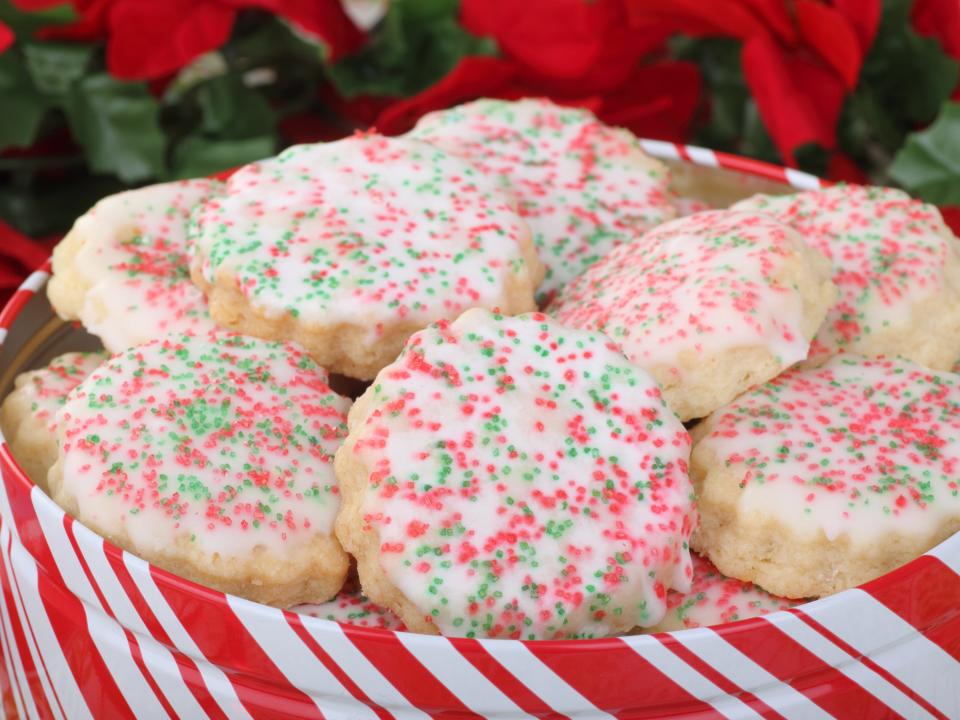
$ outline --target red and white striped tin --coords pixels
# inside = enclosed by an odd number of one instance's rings
[[[960,718],[960,536],[955,536],[911,563],[867,585],[787,611],[707,629],[599,640],[533,642],[445,638],[347,626],[281,611],[204,588],[159,569],[115,547],[69,517],[23,475],[4,443],[0,448],[0,646],[3,662],[0,685],[6,714],[32,718],[365,718],[492,717],[643,718],[647,717]],[[82,332],[57,324],[42,292],[49,268],[34,272],[0,314],[0,372],[12,376],[28,358],[36,361],[76,347]],[[749,176],[807,189],[820,185],[813,176],[699,148],[645,141],[645,148],[655,156],[728,170],[718,182],[749,185]]]

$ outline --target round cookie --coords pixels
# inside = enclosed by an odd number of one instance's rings
[[[805,244],[796,232],[765,215],[722,211],[705,211],[661,225],[633,243],[618,247],[560,292],[547,310],[563,324],[607,333],[631,360],[651,373],[661,386],[668,405],[683,420],[702,417],[750,387],[772,377],[806,357],[810,341],[835,297],[826,260]]]
[[[65,320],[79,320],[89,332],[99,337],[108,351],[115,353],[171,332],[206,332],[213,328],[204,294],[190,281],[187,251],[187,226],[192,208],[219,188],[220,183],[210,180],[188,180],[154,185],[113,195],[103,199],[78,220],[53,252],[53,274],[47,286],[48,297],[55,311]]]
[[[54,358],[47,367],[22,373],[16,377],[13,389],[0,406],[0,428],[13,456],[29,477],[42,489],[47,489],[47,474],[57,457],[57,446],[55,413],[65,402],[68,394],[108,357],[104,352],[70,352]]]
[[[56,416],[59,427],[59,458],[48,476],[52,496],[65,510],[100,534],[145,559],[192,580],[235,595],[281,607],[327,600],[341,588],[348,570],[348,558],[332,533],[340,500],[333,469],[333,454],[346,434],[346,415],[350,402],[329,390],[326,374],[299,347],[216,331],[203,336],[176,334],[135,347],[107,361],[75,389]]]
[[[317,362],[331,371],[367,380],[396,357],[408,335],[438,319],[452,319],[469,307],[489,307],[512,313],[534,309],[533,293],[543,274],[526,225],[496,181],[462,160],[421,141],[383,137],[369,132],[331,143],[292,147],[273,159],[245,166],[228,180],[224,194],[209,200],[195,213],[193,277],[209,296],[213,317],[222,324],[242,332],[271,339],[292,339],[305,346]]]
[[[897,355],[935,369],[949,370],[960,357],[960,247],[936,207],[912,199],[902,191],[889,188],[847,185],[783,196],[756,196],[736,204],[734,208],[754,212],[766,212],[799,231],[809,244],[833,262],[833,278],[840,295],[811,346],[809,364],[819,364],[835,353],[844,351],[872,357]]]
[[[337,454],[336,470],[344,500],[336,524],[338,538],[356,559],[364,593],[373,601],[394,611],[410,630],[456,636],[534,639],[605,636],[661,620],[668,589],[688,589],[691,570],[687,542],[694,518],[687,469],[689,435],[664,404],[654,381],[627,361],[603,334],[566,329],[539,312],[510,318],[472,309],[453,323],[439,323],[413,336],[396,362],[384,369],[350,412],[350,435]]]
[[[349,591],[343,590],[335,598],[324,603],[299,605],[290,609],[294,612],[312,617],[360,627],[377,628],[402,632],[406,629],[401,620],[389,610],[373,603],[358,590]]]
[[[541,299],[548,297],[612,249],[612,248],[677,215],[668,193],[670,176],[667,166],[643,153],[639,141],[627,130],[603,125],[588,110],[558,106],[545,99],[525,99],[514,101],[483,99],[429,114],[420,119],[408,136],[427,141],[452,154],[460,155],[495,176],[517,197],[521,213],[530,225],[539,256],[547,271],[538,293]]]
[[[899,360],[870,360],[851,354],[839,354],[819,368],[793,369],[722,407],[696,429],[691,472],[698,495],[700,525],[694,536],[694,547],[707,555],[725,575],[757,583],[774,594],[795,598],[821,596],[859,585],[909,561],[960,529],[960,377]]]
[[[723,576],[706,558],[692,552],[693,570],[692,585],[689,594],[672,591],[667,595],[667,612],[663,620],[645,632],[665,632],[712,626],[767,614],[795,606],[798,602],[771,595],[758,586]]]

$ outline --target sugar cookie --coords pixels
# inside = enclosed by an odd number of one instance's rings
[[[693,542],[724,574],[756,583],[775,594],[794,598],[820,596],[843,590],[873,579],[918,556],[960,528],[960,378],[901,360],[869,360],[850,354],[838,355],[819,368],[793,369],[716,411],[696,430],[691,473],[698,492],[700,523]]]
[[[48,297],[55,311],[64,319],[80,321],[87,330],[100,338],[107,350],[115,353],[171,332],[206,332],[214,327],[202,292],[190,282],[187,252],[187,225],[193,206],[217,190],[219,183],[209,180],[188,180],[154,185],[109,196],[76,221],[72,229],[53,252],[53,274],[47,286]]]
[[[652,374],[662,387],[666,401],[682,420],[702,417],[755,384],[765,381],[806,357],[810,341],[835,297],[826,260],[806,245],[796,232],[765,215],[722,211],[702,212],[661,225],[633,243],[618,247],[563,290],[547,310],[562,323],[575,327],[603,331],[612,338],[629,358]]]
[[[0,413],[0,427],[14,457],[29,477],[43,489],[47,489],[47,474],[57,458],[57,442],[55,414],[64,403],[68,394],[108,357],[104,352],[70,352],[55,358],[47,367],[22,373],[15,380],[14,388],[4,400]]]
[[[100,366],[73,392],[56,416],[60,436],[58,460],[48,475],[53,498],[86,525],[135,554],[190,579],[233,594],[281,607],[327,600],[341,588],[348,569],[348,558],[332,534],[340,499],[333,468],[333,454],[346,433],[346,413],[350,402],[329,390],[326,374],[299,347],[217,331],[204,336],[173,335],[129,349]]]
[[[689,436],[664,404],[654,380],[627,361],[603,334],[566,329],[539,312],[510,318],[472,309],[451,324],[441,322],[413,336],[398,360],[383,370],[350,414],[350,436],[337,454],[336,469],[343,496],[336,534],[356,559],[365,595],[396,612],[410,630],[468,637],[551,638],[605,636],[661,621],[667,589],[688,589],[691,568],[686,542],[694,518],[687,469]]]
[[[689,593],[671,591],[667,596],[667,613],[661,622],[646,632],[664,632],[718,625],[763,615],[795,606],[798,602],[774,596],[756,585],[724,576],[709,561],[696,553],[692,553],[693,569],[692,587]]]
[[[245,166],[227,181],[225,193],[207,201],[195,215],[193,277],[209,296],[212,315],[219,323],[242,332],[271,339],[293,339],[307,348],[316,361],[331,371],[367,380],[397,356],[407,336],[433,321],[456,316],[469,307],[498,308],[509,314],[534,309],[533,292],[543,273],[525,223],[497,182],[462,160],[421,141],[364,134],[331,143],[291,147],[275,158]]]
[[[833,278],[840,295],[811,346],[810,364],[819,364],[837,352],[846,351],[870,357],[897,355],[936,369],[949,370],[960,357],[960,245],[935,207],[913,199],[902,191],[889,188],[848,185],[783,196],[757,196],[736,204],[734,208],[767,213],[798,230],[809,244],[833,261]]]
[[[616,246],[677,215],[668,193],[670,175],[665,165],[644,153],[638,141],[629,131],[600,123],[588,110],[556,105],[545,99],[502,100],[483,99],[429,114],[420,119],[410,136],[430,142],[452,154],[463,156],[497,178],[517,197],[521,213],[530,225],[539,256],[546,267],[546,275],[538,293],[542,299],[548,297]]]

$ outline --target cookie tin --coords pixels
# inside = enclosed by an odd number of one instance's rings
[[[4,444],[0,444],[0,692],[4,714],[24,718],[398,718],[697,718],[960,717],[960,534],[912,562],[862,587],[778,613],[710,628],[597,640],[535,642],[446,638],[353,627],[285,612],[213,591],[156,568],[107,542],[64,513],[23,474]],[[800,172],[695,147],[644,140],[645,150],[674,164],[676,189],[723,205],[753,192],[819,188],[819,179]],[[31,275],[0,314],[0,391],[7,392],[14,376],[64,351],[97,347],[93,338],[54,317],[44,294],[48,265]]]

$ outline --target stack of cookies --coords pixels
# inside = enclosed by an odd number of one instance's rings
[[[578,638],[698,627],[755,616],[861,584],[910,560],[960,529],[960,279],[960,246],[936,210],[895,190],[854,186],[746,200],[726,210],[696,207],[671,193],[668,168],[647,156],[629,132],[603,125],[587,112],[538,100],[480,101],[426,116],[407,136],[392,139],[369,131],[334,143],[298,146],[239,170],[227,180],[160,184],[108,197],[81,218],[56,250],[48,294],[55,311],[101,338],[104,353],[70,353],[19,377],[0,414],[4,434],[20,464],[66,511],[114,543],[170,571],[225,592],[339,622],[453,636],[534,639]]]

